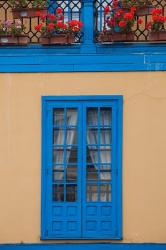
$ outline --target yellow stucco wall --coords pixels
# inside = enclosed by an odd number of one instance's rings
[[[40,242],[40,189],[41,159],[41,95],[89,95],[120,94],[124,96],[123,154],[123,242],[166,242],[166,72],[138,73],[100,73],[30,74],[0,74],[0,243],[27,242]]]

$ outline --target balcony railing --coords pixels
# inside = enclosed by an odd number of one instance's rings
[[[64,21],[68,21],[73,19],[83,21],[84,25],[83,32],[78,34],[75,39],[75,43],[83,43],[86,47],[88,50],[92,44],[94,47],[94,43],[101,43],[101,40],[98,38],[103,31],[105,24],[104,8],[109,5],[111,10],[112,6],[112,1],[104,0],[83,0],[83,3],[79,0],[66,0],[58,1],[52,0],[54,1],[49,1],[48,8],[49,13],[54,13],[58,7],[62,8],[64,17]],[[29,42],[35,44],[39,43],[39,39],[42,33],[34,28],[40,22],[39,17],[28,17],[22,16],[20,19],[25,28],[23,32],[29,37]],[[149,32],[147,28],[147,24],[151,18],[151,13],[145,13],[140,15],[143,21],[141,24],[136,23],[133,27],[132,31],[134,35],[132,42],[149,42]],[[0,18],[1,22],[6,20],[13,19],[11,6],[10,1],[6,0],[0,0]],[[162,15],[166,15],[166,0],[152,0],[152,6],[162,9]],[[31,8],[32,6],[33,0],[28,0],[28,7]],[[162,30],[166,31],[165,25],[163,23]],[[113,42],[110,38],[107,42]],[[137,19],[140,17],[137,15]]]
[[[152,11],[154,8],[158,8],[161,9],[162,13],[162,15],[166,15],[166,1],[158,0],[152,0],[151,3],[150,7],[149,5],[149,10],[145,11],[144,12],[144,8],[140,9],[140,10],[137,15],[137,11],[136,13],[136,20],[141,17],[142,21],[142,22],[140,25],[137,21],[132,28],[132,32],[134,35],[132,43],[133,42],[144,42],[149,41],[149,31],[147,27],[148,22],[151,20],[152,16]],[[103,31],[105,24],[105,17],[104,10],[106,6],[109,6],[110,12],[113,11],[111,12],[115,11],[112,9],[113,4],[113,0],[112,1],[104,0],[97,0],[94,2],[95,18],[95,40],[97,43],[99,35]],[[162,31],[166,31],[166,28],[164,24],[162,26]]]
[[[55,10],[60,7],[63,11],[64,21],[65,22],[69,21],[73,19],[77,20],[81,20],[81,9],[82,5],[80,0],[69,0],[55,1],[50,0],[47,4],[48,12],[51,13],[55,13]],[[35,26],[39,24],[40,20],[39,21],[39,17],[28,17],[23,14],[21,18],[19,18],[24,26],[25,28],[23,32],[23,33],[29,37],[30,41],[30,43],[39,43],[39,39],[41,35],[41,32],[35,30]],[[0,0],[0,18],[1,22],[5,21],[6,20],[13,20],[12,9],[10,2],[7,0]],[[76,37],[75,42],[80,42],[81,36],[80,32]],[[33,0],[28,0],[28,2],[27,7],[31,8],[33,3]]]

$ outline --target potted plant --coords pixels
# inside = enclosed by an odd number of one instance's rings
[[[136,19],[135,12],[135,8],[131,7],[129,12],[127,12],[122,9],[120,9],[118,8],[113,11],[109,13],[109,11],[107,7],[104,11],[105,18],[104,24],[103,31],[99,36],[99,41],[102,42],[124,41],[134,41],[134,34],[132,30],[135,23],[138,22],[138,24],[141,24],[142,23],[142,19],[139,18],[138,20]]]
[[[6,44],[13,45],[24,45],[28,44],[29,40],[28,36],[22,34],[23,30],[24,30],[24,26],[22,25],[21,20],[17,19],[19,20],[12,21],[14,20],[6,20],[2,22],[0,20],[0,45],[8,45]]]
[[[38,10],[43,15],[47,14],[47,10],[46,1],[44,0],[36,0],[32,1],[31,7],[28,1],[26,0],[9,0],[10,6],[11,4],[13,17],[15,19],[23,18],[36,17],[38,16]]]
[[[151,22],[150,20],[147,24],[147,28],[149,31],[148,40],[155,41],[166,41],[166,30],[164,30],[164,24],[166,21],[166,16],[162,15],[162,10],[158,8],[154,8],[152,12]]]
[[[57,13],[53,14],[48,13],[48,14],[44,16],[40,16],[40,18],[42,22],[35,26],[35,30],[38,32],[41,32],[41,37],[39,38],[39,42],[44,45],[57,44],[70,44],[75,43],[75,38],[76,36],[80,31],[83,25],[83,23],[79,21],[75,20],[72,20],[68,22],[64,22],[64,18],[62,9],[61,8],[57,8],[56,12]]]
[[[129,0],[131,1],[127,0],[121,0],[121,7],[130,9],[131,7],[135,7],[136,9],[136,15],[141,16],[147,15],[151,14],[151,12],[153,8],[153,6],[151,0]],[[113,0],[115,1],[117,0]]]

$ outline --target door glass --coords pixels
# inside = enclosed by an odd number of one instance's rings
[[[86,141],[87,145],[86,156],[86,196],[88,202],[94,202],[98,201],[103,202],[111,202],[111,183],[112,179],[111,179],[112,147],[112,108],[101,108],[87,108],[87,122]]]
[[[78,178],[77,180],[78,157],[78,146],[77,137],[78,129],[77,122],[78,110],[75,108],[69,109],[71,108],[55,108],[53,114],[53,136],[52,145],[53,169],[52,173],[53,183],[53,191],[52,193],[53,197],[53,201],[65,202],[65,201],[69,202],[73,202],[77,201],[77,186]]]

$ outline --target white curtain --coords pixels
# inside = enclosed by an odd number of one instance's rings
[[[101,166],[103,162],[106,166],[107,163],[110,164],[111,162],[111,155],[110,146],[100,146],[100,164]],[[100,126],[109,126],[111,122],[111,116],[110,109],[102,109],[100,113]],[[100,144],[106,145],[110,145],[111,143],[111,133],[110,129],[102,129],[101,127],[100,132]],[[96,129],[88,129],[87,134],[87,143],[90,144],[98,144],[98,130]],[[94,163],[98,163],[98,155],[97,146],[92,148],[96,150],[90,150],[90,155],[95,168],[96,168],[97,171],[97,164]],[[95,112],[90,112],[90,115],[88,115],[88,124],[93,124],[97,125],[98,123],[98,117],[97,112],[93,111]],[[100,177],[103,181],[104,180],[110,179],[110,173],[108,172],[105,173],[103,172],[100,173]],[[106,167],[104,168],[106,171]]]
[[[54,160],[57,165],[60,164],[62,164],[62,166],[56,166],[56,170],[63,170],[64,166],[64,151],[62,147],[62,150],[59,150],[54,151]],[[77,122],[77,112],[75,109],[75,112],[71,111],[72,112],[68,111],[67,114],[67,125],[70,126],[76,126]],[[57,145],[64,145],[64,141],[65,131],[62,129],[58,129],[54,139],[54,144]],[[66,139],[66,143],[67,145],[71,145],[73,144],[75,135],[76,129],[68,129],[67,132]],[[64,177],[64,172],[60,172],[56,173],[56,180],[62,180]],[[73,147],[69,147],[70,149],[71,150],[67,150],[66,158],[67,162],[68,163],[70,156],[72,148]],[[60,123],[64,125],[64,121],[62,121],[62,117]],[[60,149],[60,147],[58,148]]]
[[[67,114],[67,124],[70,126],[76,126],[77,122],[77,113],[75,110],[73,113],[72,109],[70,113],[69,111]],[[66,144],[68,145],[72,145],[74,143],[77,129],[68,129],[67,132]],[[72,147],[70,147],[70,150],[67,150],[67,159],[66,159],[68,163],[70,156]]]

